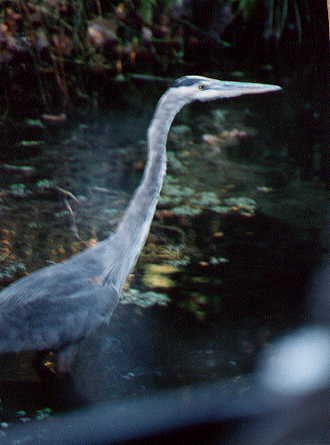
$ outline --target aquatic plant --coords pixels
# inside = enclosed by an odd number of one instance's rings
[[[257,204],[255,200],[250,198],[244,197],[233,197],[231,198],[224,199],[221,205],[216,205],[212,207],[212,210],[216,212],[221,214],[225,214],[231,211],[241,212],[241,214],[252,215],[256,212]]]
[[[44,143],[44,141],[40,140],[23,140],[21,141],[20,141],[19,145],[23,147],[33,147],[38,146]]]
[[[230,197],[232,198],[227,198],[223,200],[226,205],[231,207],[236,206],[240,208],[243,208],[252,212],[256,211],[257,204],[255,200],[250,198],[244,197]]]
[[[123,304],[135,304],[141,307],[149,307],[157,304],[163,306],[168,304],[170,300],[168,296],[164,293],[162,293],[151,291],[144,292],[137,289],[131,288],[124,292],[120,302]]]
[[[216,265],[226,263],[230,262],[229,261],[227,258],[221,257],[211,257],[209,261],[211,265]]]
[[[19,409],[16,412],[15,418],[9,421],[0,421],[0,437],[6,437],[6,430],[14,426],[18,423],[26,423],[34,420],[39,421],[45,420],[54,414],[53,410],[49,407],[45,407],[34,411],[28,412],[27,410]],[[22,444],[26,442],[24,438],[21,440],[14,440],[15,444]],[[29,438],[26,439],[30,442]]]
[[[26,185],[21,183],[17,183],[19,184],[11,184],[9,188],[10,188],[10,192],[13,196],[18,197],[25,197],[30,194],[33,193],[29,190],[28,190]]]
[[[179,216],[192,217],[199,215],[206,210],[211,210],[220,214],[225,214],[232,211],[253,215],[258,205],[254,199],[246,197],[231,197],[222,199],[213,191],[200,191],[201,188],[205,188],[205,184],[202,184],[203,179],[197,176],[192,178],[189,187],[181,180],[186,172],[186,167],[180,158],[183,156],[182,152],[169,151],[168,162],[168,166],[169,172],[174,171],[176,175],[168,174],[160,197],[159,204],[169,209],[171,214]]]
[[[184,201],[188,198],[194,196],[194,190],[190,187],[184,186],[171,182],[172,178],[168,178],[164,185],[161,196],[159,201],[160,205],[169,205],[179,203]],[[169,164],[172,163],[170,159]]]
[[[183,256],[177,259],[174,259],[167,261],[174,266],[187,266],[190,262],[191,261],[189,257],[186,255]]]
[[[177,173],[180,172],[182,173],[186,171],[187,169],[183,162],[181,161],[174,151],[168,151],[168,162],[171,167],[171,169],[177,172]],[[167,183],[170,183],[170,179],[168,177]]]
[[[41,179],[36,182],[36,186],[40,189],[50,189],[55,187],[55,181],[53,180],[45,179]]]
[[[174,207],[171,209],[173,213],[179,216],[194,216],[199,215],[202,211],[203,209],[196,207],[192,207],[188,205],[183,205],[175,207]]]
[[[29,118],[25,120],[25,124],[32,127],[38,127],[43,129],[46,128],[45,124],[39,119],[29,119]]]
[[[11,280],[18,273],[22,274],[26,271],[26,267],[24,263],[10,261],[10,263],[6,262],[6,264],[2,265],[0,269],[0,280]]]
[[[211,208],[216,205],[220,204],[220,200],[219,198],[214,192],[210,191],[206,192],[200,192],[194,195],[194,196],[191,200],[192,205],[193,204],[197,204],[202,207],[207,207]]]

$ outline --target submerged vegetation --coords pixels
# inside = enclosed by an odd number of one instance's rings
[[[282,163],[288,164],[279,170],[276,162],[270,163],[268,142],[259,138],[258,132],[248,124],[252,112],[249,107],[238,109],[222,106],[220,110],[216,105],[208,112],[197,116],[183,113],[169,135],[168,148],[168,169],[151,233],[131,287],[124,300],[144,307],[158,303],[165,305],[176,292],[175,301],[179,306],[188,309],[201,319],[218,310],[226,291],[222,289],[222,272],[233,264],[226,247],[230,244],[225,227],[228,220],[234,219],[237,226],[241,224],[243,232],[232,235],[246,238],[248,246],[251,230],[245,230],[245,224],[253,224],[261,213],[275,214],[268,202],[277,199],[278,208],[282,208],[283,197],[279,191],[286,188],[285,197],[290,193],[289,184],[295,181],[297,171],[282,154]],[[33,145],[17,143],[14,148],[20,155],[12,165],[10,155],[1,167],[2,179],[0,206],[2,211],[0,279],[5,284],[46,264],[60,261],[105,238],[115,227],[132,191],[136,186],[144,167],[145,141],[118,143],[107,135],[113,133],[120,120],[114,113],[110,121],[112,126],[100,128],[99,117],[88,118],[76,128],[63,130],[63,134],[46,147],[36,142],[48,139],[51,134],[39,120],[26,120],[26,132],[33,130]],[[178,276],[191,275],[186,290],[177,289]],[[310,206],[317,222],[321,210],[315,196]],[[242,164],[239,153],[249,153],[249,165]],[[306,218],[302,210],[300,222],[295,215],[295,223],[306,227]],[[212,275],[212,296],[208,297],[210,285],[208,275]],[[289,210],[280,211],[285,218],[291,218]],[[292,201],[296,202],[296,190],[292,188]],[[129,121],[130,129],[140,124]],[[128,189],[123,192],[123,180]],[[277,145],[276,150],[281,152],[282,148]],[[128,131],[126,122],[123,132]]]

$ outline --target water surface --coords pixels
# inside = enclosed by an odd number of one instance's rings
[[[167,178],[148,241],[130,283],[130,290],[116,312],[110,325],[103,327],[83,343],[73,371],[73,385],[60,381],[41,383],[31,365],[33,356],[29,353],[1,357],[2,419],[15,421],[18,410],[25,410],[33,418],[37,409],[49,407],[55,410],[70,409],[72,405],[139,395],[155,390],[230,377],[239,385],[245,375],[254,369],[259,351],[270,346],[274,338],[311,318],[305,301],[308,278],[320,259],[319,233],[324,219],[326,196],[322,184],[317,180],[306,182],[301,180],[297,162],[288,155],[285,134],[290,122],[284,112],[292,99],[285,94],[242,99],[231,103],[195,104],[183,110],[176,120],[168,142],[169,161]],[[3,169],[0,207],[2,216],[0,230],[2,249],[1,277],[3,285],[46,264],[60,261],[106,237],[115,227],[143,171],[145,159],[145,132],[160,90],[148,86],[132,88],[132,94],[103,112],[82,112],[65,129],[54,131],[37,119],[20,123],[21,137],[15,136],[12,148],[2,152]]]

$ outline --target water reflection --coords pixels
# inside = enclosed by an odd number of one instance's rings
[[[221,377],[238,377],[252,369],[251,357],[267,340],[268,333],[262,332],[260,326],[253,334],[250,327],[243,326],[234,331],[227,326],[214,324],[206,325],[199,322],[191,315],[179,311],[173,307],[160,309],[156,307],[142,310],[132,305],[121,305],[116,312],[111,326],[100,329],[97,334],[83,342],[74,373],[74,380],[78,391],[83,393],[88,401],[101,401],[148,393],[159,388],[171,388],[200,382],[217,380]],[[255,337],[259,337],[256,345]]]

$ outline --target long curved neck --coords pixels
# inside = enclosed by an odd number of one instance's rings
[[[128,275],[134,266],[145,243],[155,211],[166,170],[166,145],[167,137],[170,127],[175,116],[185,103],[182,99],[179,101],[169,89],[161,98],[158,103],[156,110],[148,131],[148,157],[145,169],[141,183],[135,192],[114,235],[110,239],[111,268],[106,271],[106,280],[110,280],[116,289],[120,290],[124,284]]]

